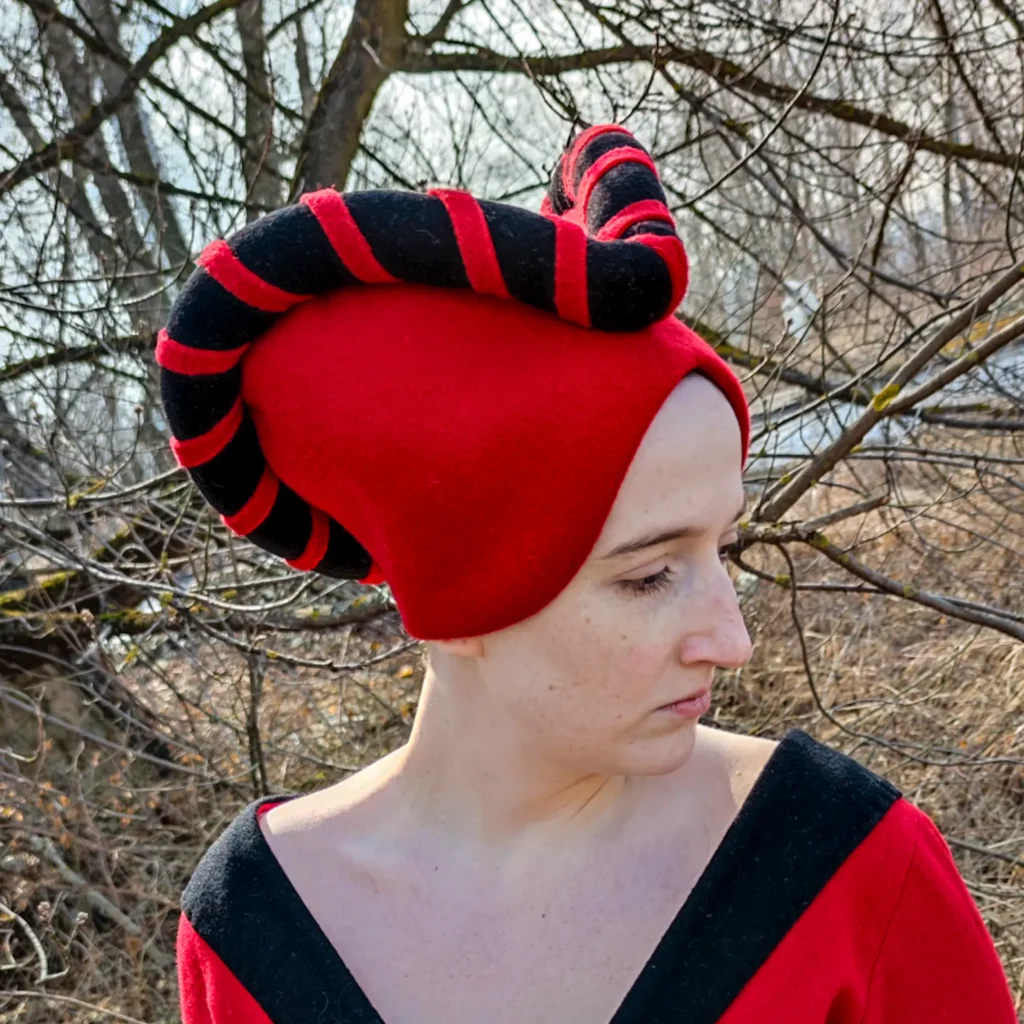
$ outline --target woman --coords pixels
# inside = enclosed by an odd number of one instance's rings
[[[687,263],[650,156],[624,128],[606,124],[580,133],[558,164],[541,215],[455,193],[314,193],[205,250],[157,345],[174,452],[229,527],[305,571],[390,585],[408,632],[427,642],[430,663],[410,740],[401,748],[326,790],[254,800],[205,853],[185,890],[177,946],[184,1024],[608,1024],[675,1022],[855,1024],[1016,1021],[1009,990],[994,945],[935,824],[887,781],[795,728],[776,743],[703,726],[715,666],[740,667],[751,647],[720,552],[736,538],[749,429],[747,405],[737,379],[711,348],[672,316],[686,288]]]

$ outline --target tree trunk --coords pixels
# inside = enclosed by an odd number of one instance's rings
[[[186,275],[191,265],[190,254],[174,208],[154,190],[138,188],[138,195],[146,209],[163,250],[172,266],[185,268]],[[144,178],[160,178],[136,95],[119,112],[117,117],[120,134],[129,166],[132,172]],[[115,53],[124,54],[120,39],[118,22],[109,0],[90,0],[88,6],[89,14],[101,37]],[[111,60],[96,56],[97,65],[107,97],[120,93],[126,76],[123,68]]]
[[[274,143],[273,126],[272,82],[268,74],[262,0],[247,0],[235,10],[247,85],[245,96],[245,144],[242,155],[244,175],[248,189],[246,211],[248,221],[254,220],[261,212],[279,205],[282,198],[277,170],[278,156]]]
[[[357,0],[348,31],[336,59],[317,97],[300,149],[290,196],[292,200],[302,193],[324,187],[344,188],[352,161],[358,148],[362,129],[380,87],[399,65],[407,40],[404,27],[407,14],[407,0]]]

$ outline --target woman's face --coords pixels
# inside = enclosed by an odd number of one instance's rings
[[[564,590],[540,612],[504,630],[474,638],[476,684],[488,692],[476,695],[536,755],[561,765],[610,774],[665,774],[690,760],[697,720],[659,709],[711,683],[715,666],[740,667],[750,657],[751,645],[720,550],[734,540],[744,497],[741,480],[741,436],[735,416],[723,394],[706,378],[693,373],[680,382],[652,422],[632,462],[601,533],[587,561]],[[675,530],[681,535],[616,555],[619,547]]]

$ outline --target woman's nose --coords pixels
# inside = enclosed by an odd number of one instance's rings
[[[743,618],[733,584],[725,567],[716,561],[712,577],[691,609],[684,627],[686,634],[683,644],[683,661],[687,663],[710,663],[723,668],[741,668],[752,655],[752,643]]]

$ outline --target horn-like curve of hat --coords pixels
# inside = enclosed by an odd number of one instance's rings
[[[284,481],[286,465],[267,459],[253,411],[243,398],[247,353],[259,351],[261,339],[279,338],[291,322],[311,344],[324,337],[322,309],[353,309],[338,292],[367,296],[367,308],[382,308],[364,285],[418,297],[425,310],[431,306],[430,289],[461,290],[469,322],[479,324],[479,310],[492,310],[497,324],[505,304],[521,304],[541,313],[521,314],[532,332],[549,323],[553,337],[632,333],[640,335],[670,317],[673,329],[687,331],[685,367],[705,370],[725,390],[740,418],[745,456],[749,425],[741,388],[711,349],[672,317],[687,286],[687,257],[650,156],[629,132],[617,125],[603,125],[583,131],[560,158],[539,214],[508,204],[477,199],[463,190],[433,189],[426,194],[382,190],[345,193],[330,189],[317,190],[207,246],[172,308],[167,327],[159,333],[156,352],[173,453],[227,526],[298,569],[370,583],[392,581],[395,569],[362,542],[371,530],[363,517],[358,535],[344,510],[328,511]],[[621,477],[621,452],[608,466]],[[529,610],[520,598],[515,615]],[[477,626],[502,621],[492,615]],[[665,362],[669,377],[680,369]]]

